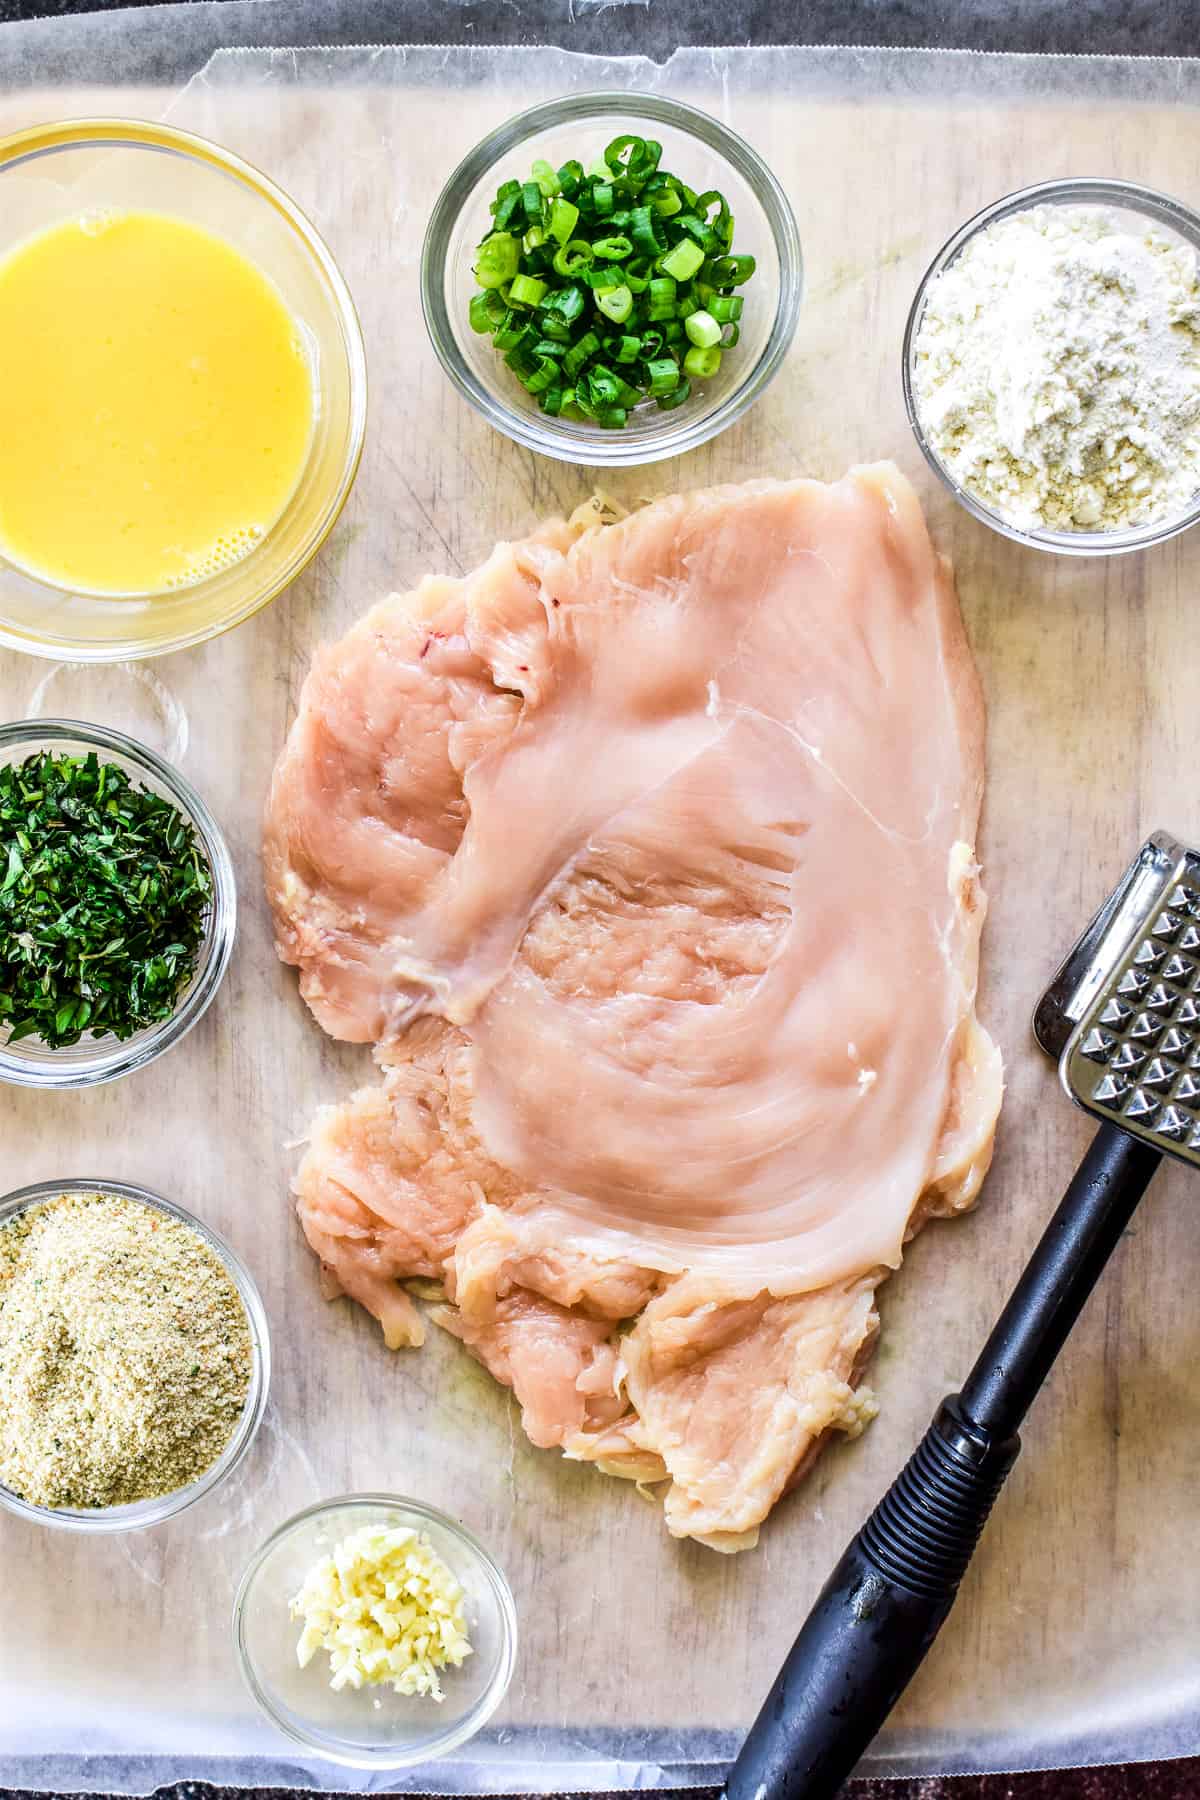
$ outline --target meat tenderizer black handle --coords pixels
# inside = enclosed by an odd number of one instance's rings
[[[812,1800],[835,1793],[867,1747],[919,1665],[947,1615],[983,1525],[1020,1445],[1015,1437],[996,1449],[969,1429],[956,1396],[946,1400],[914,1454],[844,1554],[823,1589],[778,1676],[727,1782],[728,1800]]]
[[[830,1800],[850,1773],[919,1666],[949,1611],[983,1526],[1019,1449],[1019,1426],[1160,1161],[1159,1153],[1110,1125],[1099,1131],[960,1394],[947,1399],[912,1457],[851,1543],[817,1599],[729,1775],[725,1790],[728,1800]]]

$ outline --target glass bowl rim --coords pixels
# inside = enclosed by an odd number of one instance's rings
[[[231,957],[237,924],[237,890],[232,861],[225,835],[204,800],[181,773],[149,747],[113,728],[57,717],[0,722],[0,752],[28,743],[30,753],[70,741],[85,742],[99,751],[123,756],[161,783],[198,832],[213,876],[213,896],[205,935],[212,948],[205,967],[173,1014],[143,1035],[115,1043],[99,1068],[85,1068],[67,1062],[21,1063],[0,1043],[0,1084],[52,1091],[96,1086],[134,1072],[179,1043],[206,1012],[224,979]]]
[[[329,1762],[360,1769],[400,1768],[429,1762],[464,1744],[482,1729],[506,1696],[515,1669],[519,1632],[515,1601],[506,1574],[488,1549],[469,1528],[432,1504],[389,1491],[355,1491],[313,1503],[288,1517],[267,1536],[250,1558],[238,1584],[233,1606],[232,1627],[238,1664],[246,1687],[265,1718],[288,1738]],[[406,1748],[381,1746],[373,1750],[339,1750],[278,1712],[265,1692],[245,1642],[245,1612],[251,1589],[271,1553],[299,1527],[323,1515],[348,1510],[374,1510],[392,1508],[438,1526],[465,1548],[482,1571],[495,1598],[501,1623],[501,1642],[495,1672],[476,1704],[454,1725]]]
[[[215,625],[201,625],[150,645],[135,636],[98,644],[88,639],[63,638],[49,641],[0,621],[0,646],[47,659],[99,663],[150,658],[205,643],[242,624],[266,607],[303,572],[329,536],[345,505],[359,469],[365,442],[367,410],[367,373],[364,337],[356,306],[340,267],[317,227],[288,193],[255,165],[212,140],[169,124],[116,116],[97,115],[43,122],[0,137],[0,178],[23,163],[60,151],[95,145],[175,153],[232,177],[280,216],[303,245],[329,293],[339,323],[347,364],[349,416],[345,451],[336,485],[321,505],[315,522],[283,570]],[[280,518],[288,516],[290,499]]]
[[[920,421],[913,378],[915,346],[930,285],[956,259],[971,239],[1000,219],[1042,204],[1096,204],[1137,212],[1181,237],[1200,256],[1200,214],[1170,195],[1140,183],[1119,178],[1072,176],[1051,179],[1015,190],[977,211],[946,240],[922,274],[908,313],[901,349],[901,373],[905,410],[916,441],[929,467],[966,511],[999,534],[1030,548],[1063,556],[1099,557],[1131,553],[1172,539],[1200,520],[1200,488],[1185,512],[1152,524],[1105,531],[1067,532],[1024,528],[1011,522],[963,488],[945,467],[926,435]]]
[[[757,151],[737,132],[701,109],[661,94],[600,90],[551,98],[513,115],[481,139],[457,165],[442,188],[432,210],[422,244],[420,278],[421,308],[428,334],[440,364],[456,389],[489,424],[523,447],[577,466],[615,467],[647,465],[697,448],[740,419],[777,374],[794,338],[804,292],[804,268],[801,242],[793,208],[780,182]],[[545,414],[521,412],[480,381],[466,361],[444,299],[446,259],[453,230],[470,193],[500,158],[543,130],[577,119],[582,121],[622,113],[670,125],[698,139],[734,169],[749,186],[765,216],[781,266],[774,320],[759,359],[742,373],[736,386],[712,412],[688,424],[685,407],[662,415],[665,422],[658,432],[633,444],[620,432],[594,433],[583,439],[570,435]]]
[[[50,1508],[27,1501],[0,1483],[0,1508],[47,1527],[103,1536],[149,1528],[179,1515],[225,1481],[242,1462],[258,1432],[269,1396],[272,1359],[269,1322],[258,1286],[246,1263],[222,1234],[179,1203],[138,1184],[123,1181],[70,1177],[34,1182],[0,1196],[0,1226],[38,1204],[67,1193],[95,1193],[128,1199],[175,1217],[196,1232],[220,1258],[237,1289],[250,1327],[253,1353],[250,1385],[238,1423],[221,1455],[192,1483],[161,1496],[112,1508]]]

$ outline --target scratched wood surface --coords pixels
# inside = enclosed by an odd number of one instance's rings
[[[235,634],[154,667],[190,728],[182,763],[227,827],[242,889],[240,936],[224,992],[181,1049],[127,1083],[55,1098],[6,1091],[1,1101],[3,1185],[80,1171],[144,1182],[178,1198],[228,1233],[256,1270],[274,1323],[278,1369],[268,1427],[237,1488],[149,1536],[88,1543],[0,1518],[0,1707],[22,1747],[173,1754],[208,1774],[216,1757],[280,1755],[281,1742],[254,1721],[232,1662],[227,1612],[240,1567],[262,1536],[298,1505],[352,1487],[408,1489],[458,1514],[498,1550],[516,1590],[524,1641],[503,1724],[565,1734],[581,1759],[635,1727],[683,1733],[744,1728],[825,1571],[975,1350],[1080,1154],[1088,1132],[1033,1049],[1026,1022],[1042,984],[1148,828],[1200,834],[1196,780],[1200,532],[1144,556],[1081,563],[1022,552],[957,511],[920,462],[901,411],[898,359],[904,316],[925,261],[964,217],[1004,190],[1059,173],[1125,174],[1200,202],[1190,77],[1170,100],[1056,98],[986,90],[962,62],[886,101],[868,57],[809,91],[802,63],[698,56],[631,75],[722,113],[763,152],[792,195],[804,241],[809,291],[786,370],[742,425],[683,461],[607,478],[623,500],[758,473],[835,476],[853,461],[894,456],[923,493],[936,541],[951,553],[990,707],[989,785],[981,847],[990,897],[981,1007],[1008,1060],[1008,1093],[994,1172],[971,1219],[927,1230],[884,1295],[878,1421],[859,1444],[835,1448],[765,1530],[759,1551],[733,1560],[671,1541],[636,1492],[528,1447],[508,1398],[449,1342],[395,1357],[355,1308],[323,1303],[287,1197],[296,1144],[314,1107],[369,1076],[367,1054],[324,1039],[273,956],[259,885],[258,811],[314,645],[342,629],[375,598],[433,568],[469,568],[494,542],[586,497],[591,473],[536,459],[493,434],[450,389],[420,330],[416,280],[420,231],[441,175],[492,123],[546,93],[602,84],[593,65],[509,51],[451,105],[461,52],[384,53],[320,70],[304,54],[219,60],[182,94],[89,92],[0,99],[4,129],[67,110],[162,114],[221,139],[277,176],[315,217],[339,257],[363,313],[372,381],[369,441],[358,483],[333,540],[289,594]],[[981,1767],[1196,1747],[1198,1569],[1193,1445],[1200,1409],[1197,1187],[1173,1171],[1161,1175],[1031,1422],[1023,1454],[947,1629],[895,1719],[879,1767]],[[123,673],[65,674],[38,699],[44,710],[85,710],[170,737],[154,694]],[[0,657],[0,715],[22,716],[48,666]]]

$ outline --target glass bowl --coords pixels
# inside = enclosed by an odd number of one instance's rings
[[[252,1372],[245,1405],[232,1437],[219,1458],[195,1482],[160,1497],[106,1508],[52,1508],[31,1504],[0,1483],[0,1506],[26,1519],[46,1526],[86,1533],[114,1533],[142,1529],[175,1517],[223,1483],[242,1462],[258,1430],[266,1406],[270,1380],[271,1354],[267,1317],[256,1283],[243,1262],[219,1234],[181,1206],[143,1188],[117,1181],[74,1178],[60,1181],[44,1181],[16,1190],[0,1199],[0,1226],[28,1208],[68,1192],[100,1193],[122,1197],[167,1214],[193,1229],[218,1254],[240,1295],[250,1329],[253,1352]]]
[[[361,1769],[392,1769],[429,1761],[464,1743],[487,1722],[506,1694],[516,1659],[517,1625],[514,1601],[503,1573],[479,1541],[459,1523],[417,1500],[377,1493],[341,1497],[311,1507],[282,1524],[259,1549],[242,1578],[235,1601],[233,1627],[238,1658],[249,1690],[267,1717],[291,1739],[328,1760]],[[343,1537],[365,1525],[410,1526],[426,1535],[465,1590],[468,1631],[474,1652],[460,1668],[444,1672],[444,1701],[398,1695],[388,1685],[335,1692],[329,1685],[328,1657],[320,1650],[303,1670],[296,1661],[300,1624],[290,1617],[289,1603],[310,1570]]]
[[[739,136],[701,111],[661,96],[601,93],[564,96],[522,112],[485,138],[454,171],[435,204],[423,245],[421,279],[422,308],[435,351],[455,386],[490,423],[520,444],[558,460],[597,466],[642,465],[677,455],[703,444],[740,418],[775,376],[795,333],[802,293],[802,255],[796,223],[784,191],[761,159]],[[588,166],[616,135],[651,135],[663,145],[662,165],[699,191],[715,187],[726,195],[735,219],[735,252],[754,254],[757,268],[746,288],[740,340],[713,378],[699,385],[686,403],[665,412],[650,401],[636,408],[620,431],[543,414],[494,348],[490,336],[472,331],[468,317],[476,247],[490,225],[489,204],[502,180],[527,178],[533,161],[542,157],[557,167],[573,156]]]
[[[902,349],[902,376],[905,407],[915,438],[930,467],[968,512],[1000,534],[1029,547],[1061,555],[1098,556],[1131,552],[1165,541],[1190,527],[1200,516],[1200,492],[1180,514],[1156,522],[1118,529],[1066,531],[1021,527],[984,503],[957,481],[926,436],[921,421],[915,382],[916,342],[931,285],[976,235],[998,221],[1038,206],[1095,206],[1144,229],[1148,223],[1187,243],[1200,256],[1200,216],[1168,196],[1135,183],[1115,179],[1063,178],[1021,189],[984,208],[959,229],[939,251],[920,282],[907,320]]]
[[[274,598],[309,562],[335,523],[354,479],[362,449],[366,411],[365,357],[359,322],[345,281],[314,227],[287,195],[251,166],[217,145],[172,127],[136,120],[88,119],[45,124],[0,140],[0,256],[34,233],[95,206],[161,211],[203,226],[235,245],[272,280],[299,325],[312,367],[316,414],[307,462],[284,510],[246,557],[192,586],[130,597],[77,594],[42,581],[0,557],[0,645],[56,659],[97,662],[147,657],[202,642],[242,622]]]
[[[0,1027],[0,1082],[45,1089],[87,1087],[115,1079],[145,1065],[178,1043],[205,1013],[224,977],[234,942],[237,906],[234,873],[225,839],[213,816],[189,783],[154,752],[119,732],[95,725],[60,719],[39,719],[0,725],[0,764],[9,765],[45,750],[70,754],[95,753],[125,770],[133,781],[168,798],[192,823],[213,875],[213,895],[194,973],[169,1019],[157,1022],[121,1041],[111,1034],[97,1039],[85,1034],[75,1045],[54,1049],[32,1036],[9,1044],[5,1028]]]

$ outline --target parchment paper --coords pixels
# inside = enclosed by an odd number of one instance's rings
[[[288,596],[230,637],[155,665],[152,682],[0,658],[0,715],[64,709],[128,724],[175,750],[228,829],[242,888],[240,940],[219,1002],[182,1048],[131,1080],[87,1094],[0,1096],[3,1187],[56,1173],[122,1177],[160,1187],[227,1232],[257,1272],[275,1328],[278,1372],[268,1425],[238,1487],[142,1537],[85,1541],[0,1518],[0,1783],[140,1792],[177,1777],[352,1788],[366,1777],[299,1759],[254,1713],[233,1664],[228,1611],[250,1550],[290,1511],[320,1496],[362,1486],[409,1490],[458,1514],[496,1549],[515,1586],[523,1635],[518,1674],[497,1728],[433,1770],[371,1785],[454,1791],[669,1785],[718,1776],[831,1563],[968,1365],[1089,1135],[1031,1045],[1027,1017],[1061,954],[1148,829],[1162,824],[1195,841],[1200,532],[1141,557],[1084,563],[1026,554],[968,519],[926,474],[902,417],[898,351],[905,312],[925,261],[966,215],[1007,189],[1056,174],[1125,174],[1200,201],[1196,153],[1200,65],[797,50],[684,52],[662,67],[540,50],[385,49],[220,53],[178,94],[130,84],[146,60],[96,61],[94,90],[48,93],[6,37],[0,49],[27,84],[0,101],[4,128],[69,110],[159,113],[224,141],[276,175],[314,215],[340,259],[363,312],[372,380],[369,444],[355,492],[330,545]],[[754,142],[786,184],[798,214],[810,283],[797,341],[780,379],[742,425],[680,463],[606,478],[623,499],[763,472],[835,476],[855,460],[893,455],[919,485],[938,542],[951,553],[990,704],[990,780],[981,850],[991,897],[981,1010],[1006,1051],[1009,1088],[997,1162],[972,1219],[926,1229],[884,1295],[878,1420],[859,1444],[835,1447],[767,1527],[759,1551],[731,1560],[667,1539],[659,1513],[629,1488],[528,1447],[508,1397],[437,1332],[424,1352],[392,1355],[356,1308],[323,1303],[286,1189],[311,1110],[369,1076],[367,1055],[322,1037],[272,954],[258,871],[258,810],[312,650],[384,592],[435,568],[466,569],[493,543],[586,496],[590,473],[539,460],[494,435],[449,388],[420,330],[415,264],[426,212],[445,173],[472,142],[512,110],[559,91],[614,85],[669,91],[721,115]],[[952,1620],[869,1762],[876,1771],[981,1770],[1200,1751],[1197,1532],[1199,1190],[1184,1172],[1163,1171],[1048,1387]],[[178,67],[214,22],[204,8],[176,19]],[[264,7],[228,9],[238,29],[269,30]],[[161,52],[168,34],[160,11],[145,26]]]

